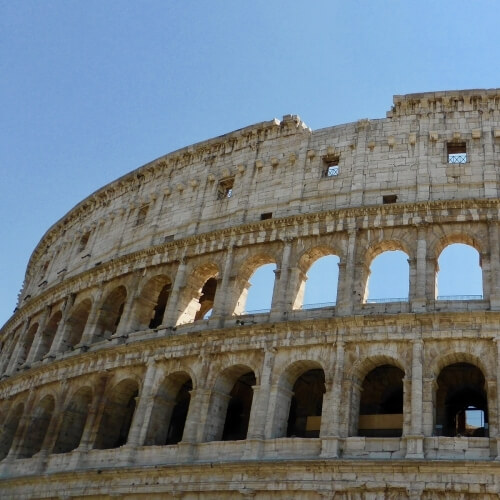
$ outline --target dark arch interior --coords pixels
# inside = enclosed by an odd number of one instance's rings
[[[176,444],[182,440],[185,425],[190,402],[190,392],[193,388],[191,379],[190,379],[184,383],[177,393],[175,400],[175,404],[173,408],[165,444]]]
[[[480,437],[488,435],[488,422],[487,399],[485,388],[485,380],[481,370],[472,364],[464,363],[457,363],[445,367],[441,372],[437,381],[438,387],[436,395],[436,426],[435,431],[436,435],[453,436],[473,436]]]
[[[230,398],[227,409],[222,438],[223,441],[232,440],[242,440],[246,439],[253,396],[253,387],[256,383],[256,379],[253,372],[249,372],[238,378],[229,394]]]
[[[323,400],[323,395],[325,392],[325,378],[323,369],[313,369],[307,371],[298,377],[293,387],[293,394],[291,401],[287,429],[287,437],[319,437]]]
[[[212,309],[215,297],[216,290],[217,286],[217,278],[213,277],[207,280],[202,288],[201,295],[199,299],[200,307],[195,316],[195,320],[203,319],[206,313]]]
[[[403,418],[403,385],[404,371],[392,365],[382,365],[369,372],[365,377],[363,382],[360,403],[358,427],[358,435],[369,437],[398,437],[402,436]]]
[[[171,289],[170,283],[163,286],[157,298],[156,304],[153,311],[153,316],[149,324],[149,328],[156,328],[161,325],[170,293]]]

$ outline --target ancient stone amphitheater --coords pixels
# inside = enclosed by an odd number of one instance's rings
[[[48,230],[32,254],[16,311],[0,331],[0,498],[90,498],[259,499],[500,498],[500,250],[499,245],[500,89],[440,92],[396,96],[388,116],[312,131],[296,116],[264,122],[170,153],[128,174],[90,195]],[[451,243],[469,244],[479,252],[482,270],[483,295],[468,297],[437,297],[438,256]],[[399,249],[408,255],[409,296],[399,300],[370,302],[366,292],[371,263],[380,253]],[[339,280],[330,284],[337,302],[305,307],[303,300],[308,270],[321,256],[339,256]],[[271,310],[251,313],[244,308],[252,274],[262,265],[276,263]],[[481,425],[470,426],[466,417],[471,410],[482,415]]]

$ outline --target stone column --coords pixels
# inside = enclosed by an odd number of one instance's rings
[[[285,238],[282,256],[280,264],[280,268],[275,271],[276,275],[271,308],[271,320],[278,320],[282,318],[284,312],[286,312],[291,309],[291,304],[287,304],[286,297],[288,287],[290,258],[293,240],[290,238]]]
[[[277,383],[274,383],[270,389],[268,418],[266,423],[265,436],[268,439],[272,439],[286,436],[288,418],[291,401],[291,399],[294,393],[290,389],[283,387]]]
[[[424,224],[419,224],[417,230],[417,250],[415,268],[415,273],[410,272],[410,279],[409,294],[411,302],[411,308],[413,312],[425,312],[427,301],[426,290],[427,292],[426,282],[428,274],[427,271],[427,226]]]
[[[183,434],[182,442],[191,443],[198,443],[203,441],[210,400],[212,394],[211,390],[204,388],[190,390],[190,403]]]
[[[344,374],[344,360],[345,354],[343,341],[338,341],[336,348],[335,363],[333,371],[333,378],[332,383],[327,385],[324,397],[320,434],[322,441],[321,457],[338,458],[340,446],[339,445],[341,414],[342,403],[341,399]]]
[[[36,353],[38,352],[40,345],[42,341],[43,334],[48,321],[51,310],[51,306],[46,306],[43,312],[39,322],[39,326],[37,331],[29,353],[27,354],[26,364],[29,365],[35,360]]]
[[[496,365],[497,369],[496,371],[497,381],[496,379],[497,385],[496,390],[497,388],[496,398],[497,398],[495,411],[497,415],[497,419],[500,415],[500,371],[498,368],[500,365],[500,338],[495,338],[496,348]],[[497,449],[497,453],[496,460],[500,460],[500,435],[497,428],[494,436],[493,433],[493,429],[490,435],[490,437],[496,440]]]
[[[154,393],[158,377],[162,375],[163,371],[159,370],[154,360],[150,360],[147,365],[147,368],[139,398],[138,399],[138,404],[135,410],[128,435],[127,446],[142,446],[144,443],[150,420],[154,404]]]
[[[68,389],[67,381],[65,378],[61,384],[60,396],[54,407],[54,408],[41,448],[41,455],[46,456],[51,453],[56,443],[63,420],[65,415],[64,411]]]
[[[123,310],[123,313],[116,330],[112,337],[127,337],[131,331],[135,318],[134,319],[135,309],[135,302],[141,292],[139,285],[141,278],[139,274],[135,274],[127,287],[128,291]]]
[[[295,266],[289,268],[289,284],[287,288],[286,295],[286,302],[288,310],[300,309],[301,305],[302,307],[305,293],[305,285],[308,278],[306,274],[302,270],[299,266]]]
[[[28,397],[25,403],[23,414],[20,419],[20,421],[14,436],[8,455],[4,460],[9,461],[9,462],[17,458],[21,451],[24,444],[25,435],[31,422],[36,393],[34,390],[30,390]]]
[[[80,442],[77,451],[82,452],[82,458],[86,455],[87,451],[92,448],[93,443],[95,442],[104,408],[105,404],[105,394],[109,377],[105,374],[99,376],[94,386],[94,397],[89,407],[86,421]]]
[[[411,390],[411,403],[410,408],[404,408],[404,411],[410,411],[411,418],[410,433],[405,436],[407,445],[406,458],[424,458],[423,441],[423,414],[423,376],[422,363],[423,343],[421,339],[417,339],[413,341],[412,352]]]
[[[500,252],[498,222],[489,220],[488,225],[490,256],[490,309],[496,311],[500,310]]]
[[[348,242],[345,262],[339,262],[339,281],[337,301],[336,311],[336,315],[342,316],[349,315],[352,313],[354,301],[359,298],[355,296],[354,283],[356,242],[357,230],[355,227],[351,227],[348,232]]]
[[[438,263],[438,259],[433,257],[427,256],[426,263],[426,281],[425,285],[426,289],[426,300],[433,303],[437,298],[439,292],[437,286],[437,276],[439,269]]]
[[[265,433],[268,414],[271,381],[276,352],[276,348],[270,348],[265,350],[260,385],[254,387],[254,392],[248,430],[247,435],[247,439],[265,439],[266,435]]]
[[[220,328],[222,327],[224,318],[231,315],[232,311],[229,310],[231,302],[230,297],[232,290],[230,286],[230,278],[232,270],[234,258],[233,249],[233,243],[230,242],[225,256],[224,267],[221,278],[218,282],[213,307],[213,312],[210,319],[215,320]]]
[[[15,370],[18,365],[18,360],[24,346],[25,338],[30,327],[30,319],[26,319],[22,327],[19,335],[17,339],[16,345],[12,354],[11,359],[7,361],[7,366],[5,372],[7,375],[11,375]]]
[[[481,137],[482,149],[484,153],[484,165],[483,169],[484,189],[485,198],[498,198],[498,187],[496,163],[495,152],[492,137],[491,123],[486,114],[483,114],[482,120],[483,126]]]
[[[76,294],[72,294],[66,298],[64,305],[62,309],[62,316],[57,328],[51,347],[49,351],[45,357],[53,358],[58,353],[61,351],[61,346],[63,341],[67,323],[68,318],[71,310],[75,302]]]
[[[185,259],[183,258],[179,261],[179,265],[175,276],[171,294],[163,317],[162,326],[169,327],[174,327],[177,323],[180,313],[178,309],[179,301],[179,296],[182,292],[182,290],[186,283],[185,277],[187,265]]]
[[[90,345],[91,345],[95,336],[97,328],[97,324],[101,310],[101,304],[102,296],[104,291],[103,284],[101,284],[94,298],[92,303],[92,307],[88,317],[87,322],[83,331],[81,340],[75,347],[75,349],[82,348],[84,349]]]
[[[435,435],[435,395],[437,388],[437,382],[431,373],[428,377],[424,376],[423,381],[423,392],[422,415],[422,423],[423,435],[427,437]]]

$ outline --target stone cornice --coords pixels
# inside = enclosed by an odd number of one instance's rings
[[[373,227],[366,217],[411,215],[409,219],[392,221],[391,227],[437,223],[464,222],[456,220],[453,214],[437,213],[455,210],[468,210],[477,209],[485,212],[472,220],[476,223],[481,222],[498,221],[500,201],[497,197],[484,199],[446,200],[342,208],[323,212],[293,215],[288,217],[255,222],[195,235],[139,250],[113,259],[49,287],[20,307],[0,330],[0,337],[13,326],[37,311],[52,297],[51,303],[57,302],[70,293],[79,292],[78,283],[84,284],[86,288],[99,285],[111,276],[119,276],[145,268],[144,260],[150,261],[153,256],[162,255],[163,259],[153,265],[175,262],[182,254],[189,257],[191,249],[200,244],[206,245],[205,254],[222,252],[220,245],[210,246],[215,242],[223,242],[229,238],[234,246],[239,246],[237,238],[252,233],[257,233],[265,229],[271,235],[271,229],[275,230],[266,242],[279,241],[285,236],[303,237],[314,234],[314,223],[327,220],[336,221],[335,232],[356,228],[363,229]],[[384,227],[384,220],[380,219],[376,225],[380,228]],[[242,242],[241,246],[248,246],[250,243]]]
[[[394,104],[392,108],[387,114],[387,118],[394,118],[400,116],[414,115],[432,113],[460,111],[474,111],[478,110],[487,112],[500,109],[500,89],[473,89],[469,90],[462,90],[419,93],[403,95],[396,95],[392,98]]]
[[[217,329],[210,328],[196,329],[197,325],[191,324],[178,327],[176,333],[151,333],[150,337],[136,340],[131,336],[120,345],[109,345],[105,342],[84,353],[66,355],[49,363],[39,363],[29,370],[20,372],[0,381],[0,399],[5,399],[35,387],[59,382],[62,372],[65,380],[111,369],[138,366],[144,368],[147,360],[152,359],[158,362],[199,356],[200,348],[208,355],[223,355],[222,348],[232,347],[229,352],[263,352],[270,347],[278,349],[301,348],[334,345],[340,341],[346,346],[378,343],[382,345],[407,343],[417,332],[424,342],[439,342],[457,340],[457,332],[461,331],[459,340],[490,341],[498,339],[497,325],[500,320],[500,312],[486,311],[461,311],[462,312],[409,313],[370,315],[337,316],[322,318],[301,317],[294,321],[269,322],[242,326],[233,325]],[[442,329],[441,334],[436,338],[435,329]],[[446,328],[449,323],[454,325],[452,329]]]
[[[29,265],[55,241],[60,238],[62,233],[74,222],[84,217],[88,212],[107,205],[112,201],[126,192],[136,189],[142,184],[170,170],[187,168],[190,164],[223,155],[229,154],[244,147],[248,147],[260,141],[279,138],[297,134],[311,134],[311,129],[295,115],[285,115],[281,121],[277,119],[258,123],[232,132],[185,147],[162,156],[128,173],[97,190],[79,203],[62,218],[49,228],[43,236],[31,255]]]

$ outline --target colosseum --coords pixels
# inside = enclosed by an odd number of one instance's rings
[[[240,499],[498,499],[500,495],[500,196],[500,89],[424,93],[395,96],[385,119],[367,119],[313,131],[295,115],[263,122],[169,153],[108,184],[83,200],[46,232],[30,258],[16,310],[0,331],[0,497],[7,499]],[[458,243],[473,247],[481,257],[482,295],[441,297],[437,292],[438,259],[447,246]],[[372,261],[383,253],[396,250],[406,253],[408,265],[408,297],[368,301],[367,287]],[[338,256],[338,283],[328,283],[336,300],[319,304],[304,304],[307,274],[319,258]],[[275,264],[272,299],[267,310],[247,311],[251,275],[266,264]],[[482,419],[472,426],[467,417],[472,411]]]

